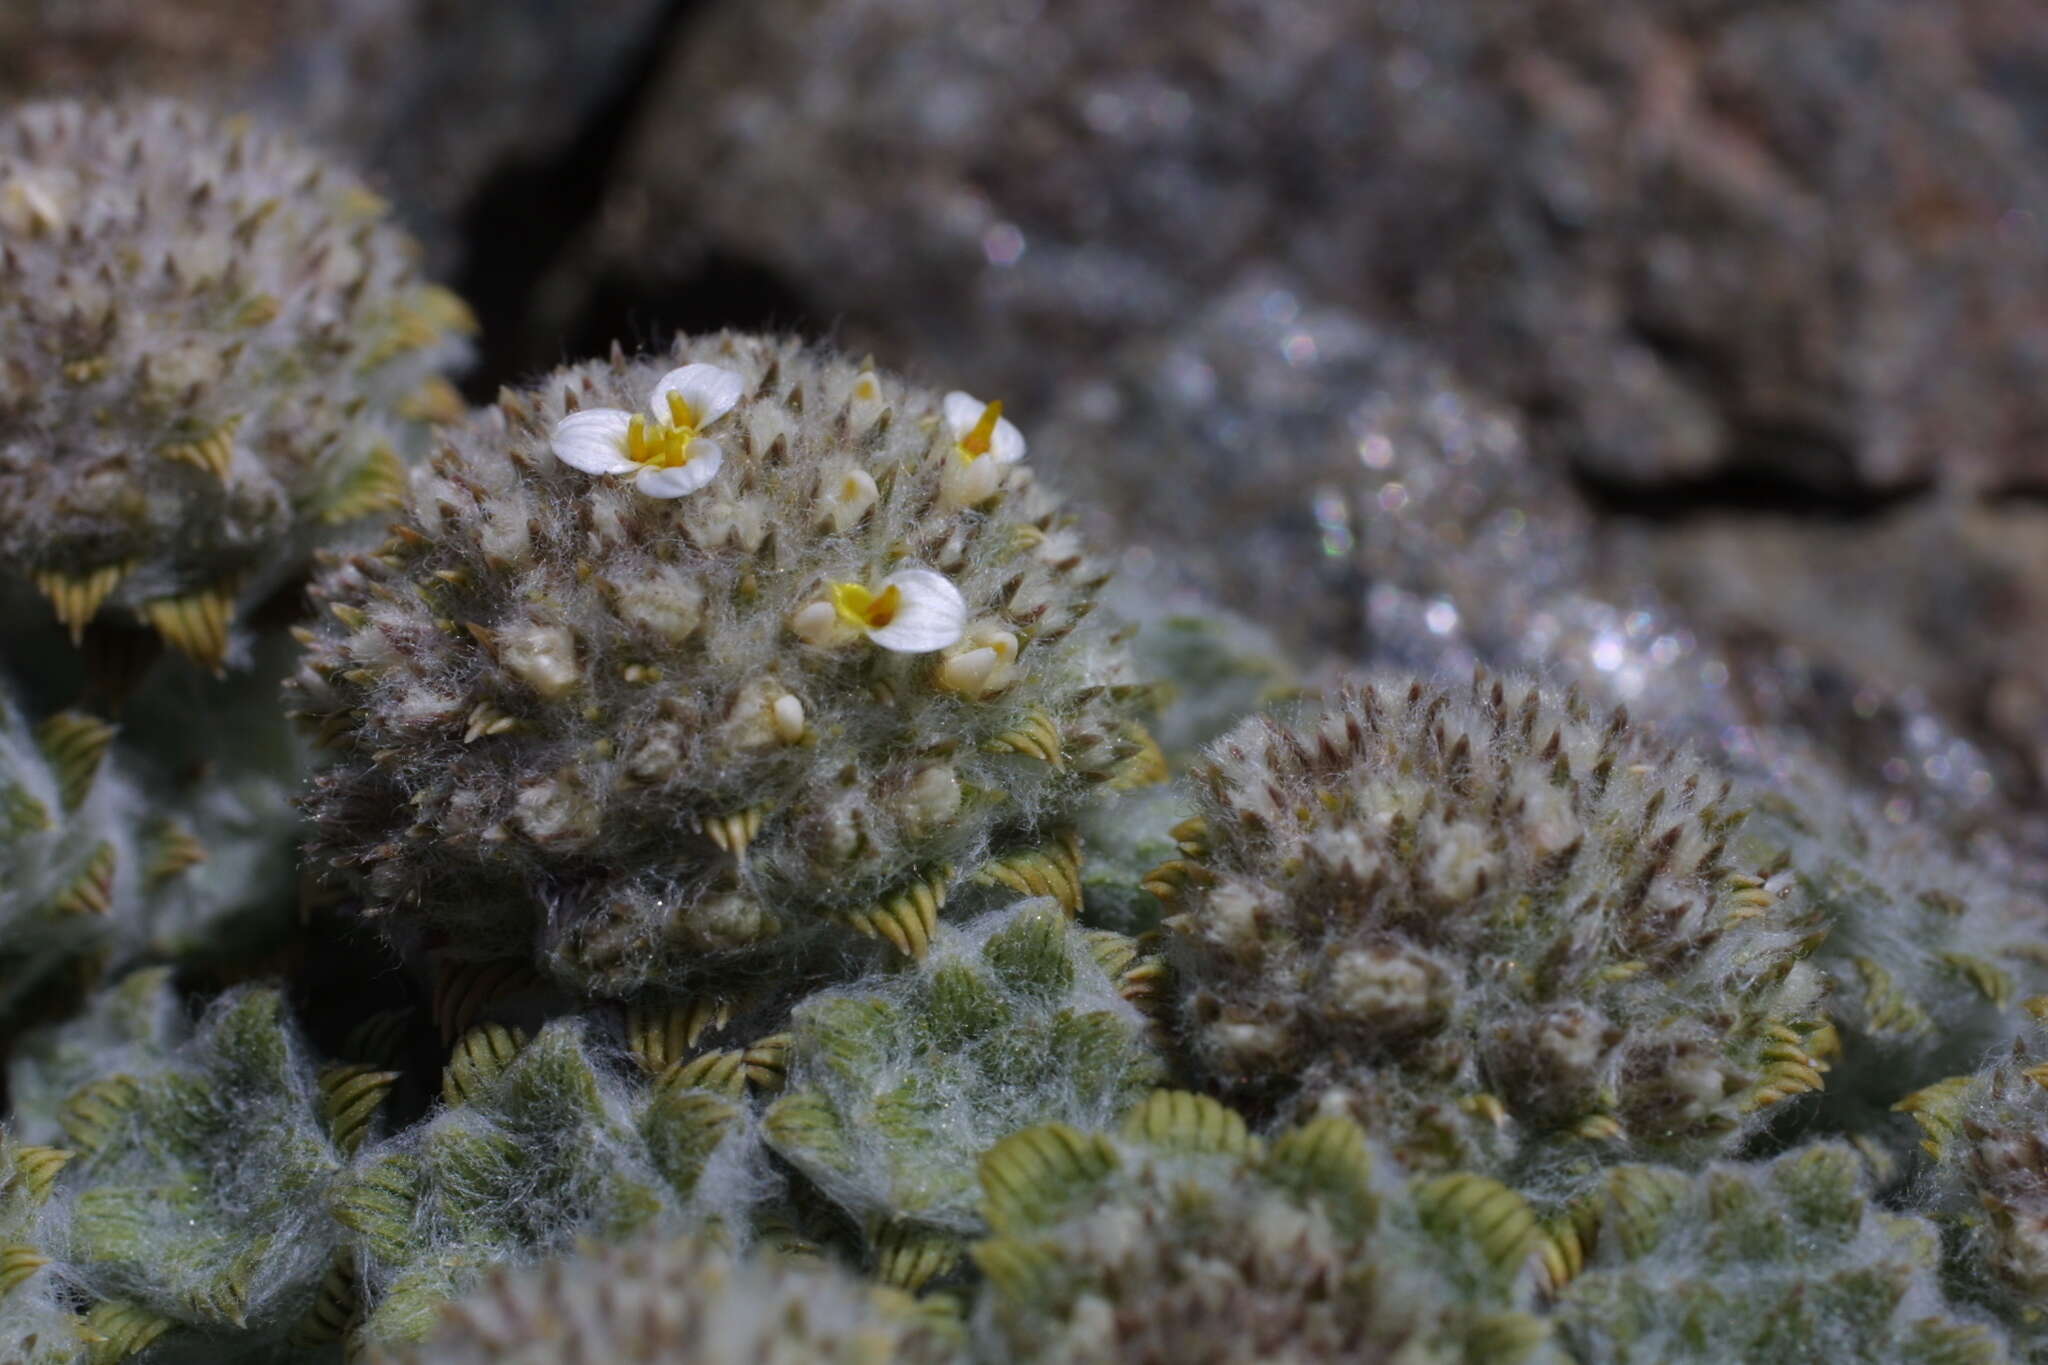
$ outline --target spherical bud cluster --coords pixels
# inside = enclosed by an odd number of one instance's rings
[[[2000,1365],[2011,1359],[1996,1328],[1958,1314],[1943,1301],[1939,1280],[1940,1237],[1931,1223],[1885,1212],[1871,1202],[1862,1157],[1846,1145],[1822,1144],[1793,1151],[1762,1165],[1716,1164],[1697,1174],[1648,1166],[1620,1166],[1576,1209],[1573,1221],[1586,1268],[1559,1296],[1553,1312],[1562,1340],[1582,1365],[1708,1365],[1737,1360],[1880,1360],[1905,1365]]]
[[[1222,1365],[1240,1361],[1438,1363],[1557,1361],[1547,1325],[1524,1310],[1539,1279],[1545,1236],[1530,1208],[1514,1193],[1481,1177],[1402,1190],[1377,1188],[1367,1139],[1348,1118],[1325,1117],[1261,1142],[1239,1117],[1210,1098],[1162,1090],[1132,1110],[1115,1136],[1052,1123],[1020,1132],[992,1148],[980,1162],[985,1214],[994,1233],[971,1253],[986,1277],[974,1321],[983,1358],[1107,1365],[1133,1361]]]
[[[1595,717],[1576,696],[1480,676],[1469,690],[1398,681],[1361,685],[1295,726],[1256,718],[1218,741],[1202,780],[1202,825],[1184,830],[1189,856],[1160,868],[1152,882],[1175,912],[1167,921],[1191,1060],[1208,1083],[1263,1109],[1352,1112],[1414,1166],[1502,1164],[1633,1148],[1694,1156],[1731,1146],[1766,1106],[1821,1086],[1816,974],[1802,964],[1810,928],[1781,885],[1734,861],[1728,842],[1742,815],[1723,779],[1629,727],[1624,713]]]
[[[1163,1068],[1149,1040],[1149,1022],[1125,997],[1146,990],[1156,966],[1136,957],[1131,941],[1113,933],[1081,931],[1051,901],[1038,899],[957,927],[944,926],[927,960],[911,973],[879,975],[808,999],[796,1009],[788,1055],[790,1090],[764,1114],[768,1142],[859,1224],[882,1279],[913,1289],[955,1265],[963,1237],[983,1230],[976,1204],[975,1161],[989,1146],[1024,1127],[1053,1120],[1089,1125],[1106,1124],[1162,1078]]]
[[[939,1365],[959,1358],[950,1333],[904,1295],[876,1289],[829,1265],[770,1258],[740,1260],[702,1239],[665,1242],[644,1240],[615,1249],[601,1246],[524,1271],[496,1273],[486,1285],[445,1310],[435,1336],[419,1346],[382,1358],[386,1365],[548,1365],[571,1360],[641,1365],[688,1361],[696,1365]]]
[[[273,589],[320,533],[394,506],[404,485],[401,457],[421,419],[452,416],[461,406],[441,374],[461,353],[470,315],[451,294],[418,278],[412,241],[384,219],[384,206],[351,174],[281,137],[162,100],[97,106],[66,102],[24,105],[0,119],[0,578],[36,588],[76,639],[99,612],[115,607],[157,631],[170,645],[217,672],[227,660],[238,606]]]
[[[922,955],[951,890],[977,875],[1017,881],[1005,858],[1072,860],[1058,838],[1098,788],[1158,774],[1120,646],[1082,625],[1102,578],[1022,462],[1023,438],[993,404],[933,396],[792,342],[726,335],[678,342],[668,357],[574,365],[449,430],[384,547],[333,566],[315,588],[326,613],[296,684],[298,713],[337,756],[312,795],[318,851],[350,878],[369,912],[397,931],[435,932],[479,955],[536,955],[578,986],[621,994],[649,981],[673,985],[840,926]]]

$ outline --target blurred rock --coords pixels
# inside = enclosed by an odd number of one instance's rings
[[[284,120],[349,154],[393,196],[448,269],[459,257],[460,218],[492,177],[537,167],[563,154],[605,104],[629,92],[631,69],[657,35],[669,0],[248,0],[8,0],[0,6],[0,99],[143,89],[183,95]],[[550,212],[549,198],[536,194],[488,232],[524,231],[525,218]]]
[[[1623,571],[1662,592],[1702,638],[1712,639],[1742,675],[1773,679],[1782,705],[1850,765],[1895,818],[1916,799],[2009,823],[2025,805],[2034,840],[2045,848],[2041,794],[2048,789],[2048,510],[2023,504],[1992,507],[1929,498],[1880,517],[1844,524],[1766,516],[1716,517],[1682,525],[1617,527],[1611,537]]]
[[[1425,353],[1262,274],[1181,327],[1117,350],[1060,400],[1050,420],[1027,429],[1035,453],[1083,511],[1130,545],[1127,589],[1192,615],[1205,600],[1266,626],[1316,678],[1371,664],[1456,675],[1481,663],[1571,682],[1715,753],[1740,772],[1779,778],[1818,767],[1877,794],[1891,819],[1934,822],[1958,843],[1985,837],[2048,856],[2048,830],[2031,810],[2047,786],[2048,514],[1923,500],[1890,517],[1847,523],[1764,517],[1659,524],[1596,516],[1563,477],[1532,458],[1509,412],[1473,396]]]
[[[1148,0],[749,0],[719,6],[689,35],[651,104],[577,276],[555,282],[556,307],[570,311],[594,278],[658,295],[717,261],[764,267],[889,360],[942,357],[960,381],[1036,404],[1131,332],[1171,326],[1255,262],[1283,262],[1329,300],[1406,325],[1527,416],[1536,443],[1619,485],[1737,477],[1849,496],[1940,478],[1999,487],[2048,483],[2048,26],[2027,0],[1854,0],[1757,6],[1702,0],[1415,3],[1411,0],[1189,0],[1166,22]]]

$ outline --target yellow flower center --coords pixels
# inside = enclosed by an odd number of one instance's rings
[[[697,437],[697,416],[681,394],[671,393],[666,396],[670,414],[670,423],[657,425],[642,416],[635,416],[630,424],[625,443],[625,455],[635,463],[659,469],[670,469],[685,466],[691,458],[689,447]]]
[[[969,462],[990,452],[997,424],[1002,417],[1003,403],[998,400],[986,405],[976,424],[956,445],[956,450]]]
[[[878,595],[858,583],[835,583],[831,590],[833,604],[840,618],[845,624],[864,631],[878,629],[889,625],[900,608],[902,599],[900,588],[892,585]]]

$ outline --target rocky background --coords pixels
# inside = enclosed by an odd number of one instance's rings
[[[1249,617],[1311,681],[1365,662],[1459,670],[1478,660],[1575,681],[1754,770],[1836,769],[1877,792],[1889,818],[1931,820],[1967,852],[2037,876],[2048,851],[2048,23],[2034,0],[1657,0],[1622,7],[1581,0],[1184,0],[1165,24],[1156,0],[108,0],[0,0],[0,97],[137,87],[201,96],[292,120],[366,166],[484,322],[472,398],[566,358],[687,328],[778,326],[827,337],[922,379],[1006,398],[1041,460],[1125,546],[1131,609]]]

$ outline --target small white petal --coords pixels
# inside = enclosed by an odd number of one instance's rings
[[[715,365],[699,363],[672,369],[658,381],[650,400],[651,410],[659,421],[667,424],[671,418],[668,394],[678,393],[688,405],[700,430],[709,426],[737,405],[744,392],[744,381],[738,373]]]
[[[965,602],[955,585],[943,575],[927,569],[904,569],[886,578],[882,589],[896,588],[902,597],[890,624],[869,632],[869,638],[884,648],[902,653],[922,653],[943,649],[957,642],[963,634],[967,615]]]
[[[943,415],[947,426],[956,441],[966,437],[978,422],[987,405],[973,396],[960,390],[947,393],[943,400]]]
[[[860,520],[878,499],[879,491],[874,479],[865,470],[852,469],[830,476],[820,500],[833,530],[843,532]]]
[[[680,497],[696,492],[710,483],[722,467],[722,451],[718,444],[703,438],[697,438],[688,444],[689,460],[682,466],[664,469],[643,467],[635,480],[635,487],[647,496],[664,499]]]
[[[998,418],[988,456],[1000,464],[1014,463],[1023,458],[1027,449],[1026,442],[1019,429],[1006,418]]]
[[[557,423],[551,435],[550,447],[558,459],[578,470],[595,475],[626,473],[640,468],[625,453],[625,440],[633,418],[629,412],[612,409],[589,409],[568,415]]]
[[[991,458],[966,459],[955,453],[949,453],[941,477],[941,500],[944,505],[957,509],[976,506],[993,496],[1001,485],[1003,474],[999,462]]]
[[[796,743],[802,738],[805,731],[805,712],[801,701],[793,695],[785,695],[775,700],[771,709],[772,724],[779,738],[786,743]]]

